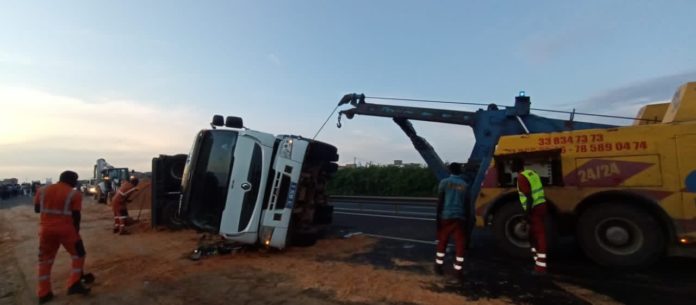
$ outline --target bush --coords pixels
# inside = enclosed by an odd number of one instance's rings
[[[328,188],[328,194],[334,195],[375,196],[394,196],[427,197],[436,196],[438,181],[434,175],[429,169],[414,165],[410,166],[397,167],[392,165],[386,166],[373,166],[353,168],[343,168],[339,169],[329,183]]]

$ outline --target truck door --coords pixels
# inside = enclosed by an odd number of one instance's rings
[[[694,152],[696,152],[696,135],[691,134],[679,135],[676,138],[676,144],[679,174],[681,181],[680,190],[681,188],[682,204],[680,213],[670,215],[674,218],[682,220],[684,233],[691,235],[692,237],[696,237],[696,231],[694,231],[696,214],[696,158],[694,158]]]
[[[264,183],[267,178],[271,154],[271,148],[265,146],[249,135],[240,135],[234,154],[234,166],[230,175],[229,189],[221,221],[220,234],[231,240],[246,243],[255,243],[258,239],[258,229],[264,190]]]

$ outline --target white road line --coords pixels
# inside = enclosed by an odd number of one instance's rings
[[[362,209],[340,208],[335,208],[334,210],[340,211],[357,212],[373,212],[399,214],[423,215],[426,216],[436,216],[432,213],[414,212],[404,211],[384,210],[366,209]]]
[[[401,219],[418,220],[431,221],[435,221],[435,219],[433,218],[425,218],[411,217],[395,216],[385,215],[365,214],[358,213],[338,212],[334,212],[334,214],[342,214],[349,215],[364,216],[373,217],[390,218]]]
[[[361,235],[363,235],[382,239],[387,239],[394,240],[411,242],[424,244],[433,245],[437,244],[437,242],[433,241],[420,240],[414,239],[396,237],[388,236],[373,234],[367,234],[365,233]]]

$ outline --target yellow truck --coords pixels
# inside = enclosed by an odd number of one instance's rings
[[[469,198],[474,204],[469,214],[475,214],[476,224],[490,226],[500,247],[511,254],[529,255],[526,226],[516,190],[516,174],[509,170],[510,159],[517,157],[525,158],[526,166],[540,173],[552,215],[550,229],[551,235],[575,235],[585,253],[599,264],[628,267],[649,264],[665,254],[694,254],[696,241],[696,113],[696,81],[679,87],[671,102],[644,106],[631,126],[619,126],[573,120],[575,112],[566,120],[550,118],[533,114],[530,110],[559,112],[563,111],[530,108],[530,97],[521,92],[512,106],[443,101],[372,97],[354,93],[345,95],[337,105],[349,104],[353,107],[339,112],[339,128],[342,115],[351,120],[355,115],[362,115],[391,118],[404,132],[437,178],[441,179],[449,176],[444,163],[429,143],[417,133],[411,121],[437,122],[471,127],[476,140],[462,176],[469,184]],[[487,106],[476,112],[369,103],[365,99]],[[474,225],[473,217],[468,217],[470,228]]]
[[[516,189],[516,174],[510,172],[510,159],[522,156],[528,168],[535,169],[542,177],[548,202],[554,216],[550,228],[555,234],[574,233],[581,247],[588,257],[602,265],[631,267],[648,264],[667,254],[693,253],[696,236],[696,82],[690,82],[680,87],[670,102],[643,106],[632,126],[501,136],[495,149],[493,160],[488,168],[475,204],[478,224],[491,226],[499,246],[508,252],[528,255],[527,232]]]

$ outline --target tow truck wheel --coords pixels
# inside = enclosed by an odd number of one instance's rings
[[[590,208],[581,215],[578,223],[577,234],[580,245],[587,256],[594,261],[602,265],[617,267],[636,267],[648,265],[654,262],[662,256],[665,250],[666,244],[664,233],[656,219],[642,209],[627,204],[611,203],[602,203]]]
[[[531,257],[528,238],[528,226],[525,226],[525,215],[519,203],[511,201],[503,204],[494,214],[492,227],[497,246],[505,252],[512,256],[521,257]]]

